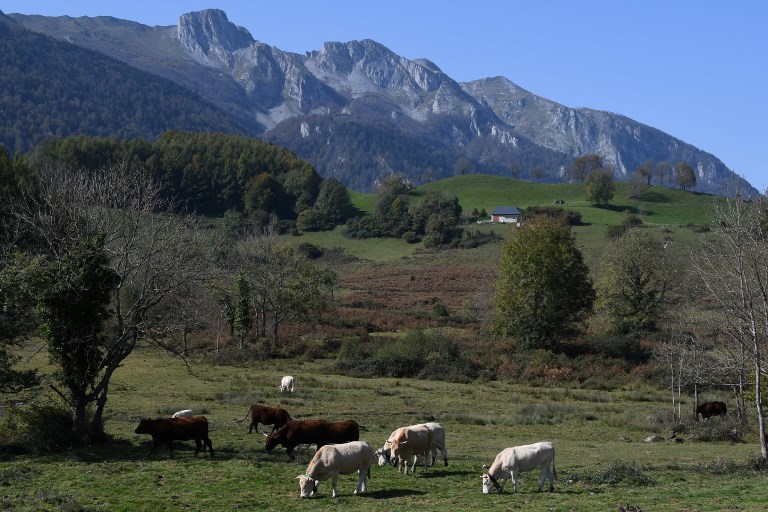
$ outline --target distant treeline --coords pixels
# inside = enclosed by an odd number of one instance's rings
[[[36,165],[62,165],[73,168],[97,169],[124,161],[147,170],[161,182],[167,194],[180,201],[183,209],[206,215],[219,215],[231,210],[240,211],[247,215],[276,215],[281,219],[295,219],[298,214],[314,205],[320,191],[323,179],[308,162],[300,159],[286,149],[264,141],[246,137],[209,133],[171,131],[163,134],[154,143],[141,138],[127,140],[114,138],[83,136],[49,139],[37,146],[28,156],[28,160]]]

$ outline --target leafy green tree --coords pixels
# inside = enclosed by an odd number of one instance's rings
[[[568,169],[569,178],[576,181],[584,182],[590,173],[595,170],[603,168],[603,163],[602,158],[598,155],[593,153],[578,157],[575,157]]]
[[[305,210],[300,213],[296,221],[296,227],[303,231],[311,232],[324,230],[327,225],[325,221],[325,217],[315,208],[311,208]]]
[[[595,169],[590,171],[587,177],[586,188],[586,199],[594,204],[598,206],[606,206],[614,196],[615,188],[613,173],[609,170],[605,169]]]
[[[430,192],[412,209],[414,231],[420,235],[424,235],[425,246],[436,247],[450,245],[462,235],[461,220],[462,209],[456,196],[438,192]]]
[[[696,185],[696,176],[692,167],[685,162],[680,161],[674,168],[676,181],[682,190],[685,190]]]
[[[285,191],[281,183],[271,175],[267,173],[262,173],[252,179],[247,187],[245,195],[245,207],[247,212],[254,213],[259,211],[276,214],[281,218],[286,218],[291,214],[286,208],[288,204]]]
[[[588,268],[575,243],[575,238],[569,227],[560,221],[542,216],[517,229],[502,249],[495,300],[496,310],[495,327],[501,334],[516,337],[523,345],[533,348],[554,348],[558,337],[572,333],[580,322],[586,318],[593,306],[595,294]]]
[[[34,287],[37,314],[40,320],[39,330],[42,338],[47,342],[49,356],[59,367],[58,378],[68,391],[62,396],[72,408],[74,431],[85,437],[92,433],[88,430],[87,406],[97,398],[96,388],[105,360],[108,356],[108,346],[111,340],[105,333],[105,324],[110,318],[109,308],[113,291],[119,283],[120,277],[109,265],[109,259],[105,249],[105,237],[83,238],[70,252],[45,266]]]
[[[677,266],[675,262],[679,259],[674,253],[672,246],[660,240],[650,232],[640,229],[632,229],[607,245],[600,259],[600,278],[596,283],[598,307],[606,312],[614,329],[621,333],[656,330],[666,301],[678,278]]]
[[[234,331],[239,343],[239,349],[242,351],[244,347],[244,342],[246,337],[251,330],[253,323],[251,316],[251,287],[245,275],[241,271],[238,275],[235,286],[235,299],[233,315],[233,323]]]
[[[348,189],[342,183],[335,179],[331,178],[323,181],[316,201],[315,206],[319,213],[323,216],[326,223],[334,225],[340,224],[346,221],[352,209],[352,204]]]
[[[394,201],[399,197],[405,196],[405,200],[407,204],[407,195],[410,188],[403,175],[394,174],[383,178],[379,184],[376,191],[376,208],[375,212],[382,217],[385,217],[389,212]]]

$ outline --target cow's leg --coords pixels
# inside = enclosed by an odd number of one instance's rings
[[[435,463],[437,451],[437,446],[433,444],[431,448],[431,459],[430,466],[433,466]]]
[[[204,440],[205,443],[208,447],[210,454],[211,458],[212,457],[214,456],[214,452],[212,447],[212,443],[209,437],[206,437]]]
[[[427,471],[429,459],[430,452],[428,450],[424,452],[424,457],[423,455],[424,461],[424,473],[428,472]],[[434,463],[434,457],[432,462]]]
[[[498,489],[498,494],[503,494],[505,485],[510,476],[509,473],[505,472],[502,477],[502,480]]]
[[[515,470],[511,471],[511,478],[513,483],[513,487],[514,493],[517,493],[518,487],[518,478],[519,472],[516,468]]]
[[[358,483],[354,493],[355,494],[366,492],[366,471],[363,469],[358,470],[359,476]]]
[[[286,447],[286,453],[288,454],[289,458],[291,461],[295,459],[295,455],[294,455],[293,451],[295,447],[293,446],[290,446]]]
[[[338,474],[334,474],[332,478],[332,498],[336,498],[337,496],[337,484]]]
[[[547,467],[549,483],[550,483],[549,489],[550,493],[554,491],[554,474],[552,468],[548,465]]]
[[[170,454],[171,457],[175,456],[173,454],[173,441],[172,441],[167,442]]]
[[[203,444],[202,439],[198,438],[196,439],[195,440],[196,447],[195,451],[194,456],[197,457],[203,446]]]
[[[542,465],[541,467],[540,478],[540,483],[537,492],[542,492],[544,483],[548,477],[548,465]]]

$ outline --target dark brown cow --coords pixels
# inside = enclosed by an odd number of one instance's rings
[[[322,420],[291,420],[281,428],[275,431],[267,438],[265,448],[269,451],[279,444],[286,448],[286,453],[293,459],[293,449],[300,444],[316,444],[318,449],[327,444],[337,444],[359,440],[359,427],[355,421],[329,422]]]
[[[195,456],[203,449],[203,442],[208,448],[212,457],[214,455],[211,441],[208,435],[208,422],[206,416],[195,416],[191,417],[147,419],[142,419],[134,432],[138,434],[150,434],[153,439],[153,445],[149,453],[150,456],[160,443],[166,443],[173,458],[173,440],[195,440],[196,445]]]
[[[258,424],[271,425],[273,426],[271,433],[285,425],[289,421],[293,419],[285,409],[274,407],[270,407],[253,404],[250,408],[245,418],[236,421],[239,423],[251,416],[251,422],[249,428],[249,434],[255,429],[258,434]]]
[[[725,403],[718,401],[704,403],[698,406],[696,410],[696,416],[698,421],[699,413],[705,420],[712,416],[725,416],[727,412],[727,408]]]

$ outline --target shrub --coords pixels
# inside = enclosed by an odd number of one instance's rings
[[[616,460],[610,463],[607,471],[590,479],[593,484],[602,484],[615,485],[621,483],[633,486],[653,486],[656,482],[650,477],[644,474],[640,468],[634,463],[628,463]]]
[[[458,342],[439,332],[427,333],[420,331],[412,331],[404,337],[390,338],[362,338],[346,340],[341,346],[335,367],[341,373],[357,376],[411,377],[452,382],[468,382],[474,380],[479,374],[479,366],[466,358]]]
[[[20,406],[12,405],[8,410],[8,414],[0,426],[0,450],[15,453],[38,453],[60,451],[77,443],[77,438],[73,432],[73,424],[70,410],[47,396],[48,400],[40,399],[26,406]]]

